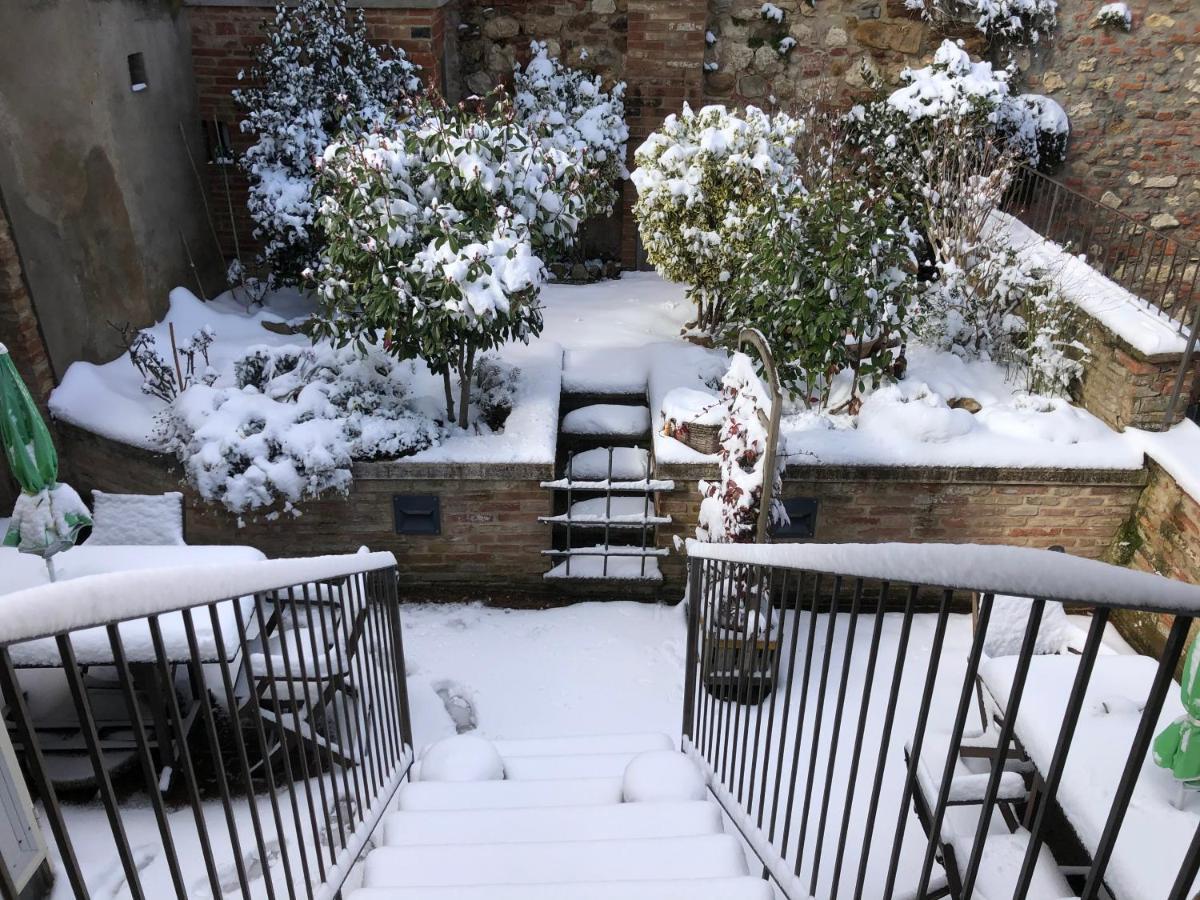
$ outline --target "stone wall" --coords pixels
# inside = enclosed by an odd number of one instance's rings
[[[1074,399],[1114,429],[1123,430],[1128,427],[1157,431],[1164,428],[1166,412],[1182,360],[1182,355],[1173,353],[1152,355],[1142,353],[1093,320],[1083,340],[1090,352]],[[1200,384],[1197,377],[1200,361],[1193,358],[1193,363],[1185,378],[1173,416],[1173,422],[1181,422]]]
[[[1128,4],[1134,14],[1131,32],[1090,27],[1098,3],[1064,0],[1060,4],[1060,26],[1049,46],[1030,61],[1029,88],[1055,98],[1067,110],[1073,127],[1065,179],[1072,186],[1161,229],[1174,232],[1193,243],[1200,241],[1200,5],[1191,0],[1134,0]]]
[[[1183,490],[1171,475],[1151,459],[1148,463],[1148,483],[1135,509],[1119,533],[1110,551],[1110,561],[1194,584],[1200,583],[1200,502]],[[1121,612],[1113,616],[1123,633],[1139,651],[1155,655],[1160,653],[1172,623],[1172,616],[1147,613]]]
[[[180,284],[199,289],[185,246],[189,247],[201,280],[216,280],[221,266],[204,218],[203,199],[188,154],[203,158],[186,24],[176,0],[8,0],[0,5],[0,147],[0,189],[21,256],[29,291],[55,371],[61,373],[75,360],[106,361],[121,351],[109,321],[147,325],[166,311],[169,290]],[[144,89],[134,90],[134,74],[143,79]]]
[[[204,501],[184,485],[173,458],[124,446],[74,427],[59,424],[60,446],[69,462],[68,478],[88,501],[92,488],[129,494],[182,490],[185,495],[185,538],[191,544],[247,544],[275,557],[357,552],[361,546],[393,552],[397,557],[403,591],[407,585],[414,599],[481,599],[518,605],[543,602],[549,594],[541,574],[550,567],[540,552],[548,547],[549,533],[537,517],[551,514],[551,494],[538,485],[552,476],[552,466],[527,464],[499,466],[398,463],[356,464],[351,494],[303,502],[301,516],[293,518],[238,517]],[[428,536],[396,535],[392,501],[393,494],[438,495],[441,506],[441,534]]]
[[[815,497],[819,503],[815,542],[934,542],[1004,544],[1044,548],[1062,544],[1070,554],[1102,559],[1136,506],[1146,478],[1142,470],[978,469],[936,467],[790,466],[783,481],[783,497]],[[672,516],[672,525],[659,527],[665,544],[673,536],[694,537],[699,507],[698,479],[715,477],[715,467],[687,466],[658,466],[656,476],[675,479],[676,491],[661,496],[659,511]],[[682,585],[685,560],[677,555],[664,560],[663,570],[670,583]]]
[[[273,14],[274,0],[185,0],[195,72],[195,89],[198,104],[197,135],[215,127],[225,130],[237,157],[253,142],[253,135],[241,133],[239,125],[244,116],[230,94],[239,84],[238,73],[252,67],[255,48],[261,44],[263,27]],[[350,0],[349,7],[364,9],[370,40],[400,46],[422,69],[423,82],[441,90],[450,72],[447,58],[454,59],[454,41],[447,42],[447,34],[457,29],[451,0]],[[253,224],[246,209],[247,181],[238,165],[216,165],[210,155],[200,160],[223,257],[233,259],[237,250],[245,264],[252,265],[257,244],[252,234]]]

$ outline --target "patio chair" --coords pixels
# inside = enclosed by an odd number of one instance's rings
[[[241,705],[244,713],[252,707],[270,727],[274,738],[258,768],[280,752],[297,745],[329,755],[339,766],[353,766],[361,761],[361,750],[353,745],[355,707],[363,697],[353,680],[361,663],[357,658],[369,618],[369,604],[365,601],[344,621],[349,611],[339,602],[344,581],[317,584],[316,596],[305,597],[273,595],[266,600],[272,605],[259,651],[250,654],[249,669],[252,674],[254,701]],[[313,659],[313,644],[317,646],[317,657]]]
[[[110,493],[93,489],[93,526],[87,542],[93,546],[157,546],[185,544],[182,493],[174,492],[151,495]]]

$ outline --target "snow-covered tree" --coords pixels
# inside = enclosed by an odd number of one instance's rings
[[[541,331],[542,319],[537,299],[545,271],[536,247],[570,243],[583,214],[582,171],[577,157],[544,143],[516,120],[511,105],[502,98],[477,110],[449,106],[435,99],[420,103],[404,126],[370,131],[328,147],[322,160],[320,224],[329,239],[326,254],[314,277],[325,309],[314,330],[341,345],[379,342],[398,358],[420,357],[443,378],[448,416],[455,419],[453,375],[459,382],[458,423],[466,427],[476,356],[509,340],[527,340]]]
[[[729,543],[753,543],[756,538],[757,523],[764,493],[768,434],[760,419],[760,413],[769,413],[771,401],[749,358],[744,354],[735,352],[728,371],[722,381],[721,397],[726,411],[720,435],[719,476],[715,482],[700,481],[699,488],[704,497],[699,512],[697,539],[708,542]],[[786,516],[780,498],[781,484],[778,462],[774,473],[770,516],[772,522],[784,521]]]
[[[1001,139],[1022,162],[1048,171],[1063,163],[1070,129],[1065,111],[1051,98],[1033,94],[1012,94],[1012,71],[985,61],[973,60],[961,43],[945,39],[929,65],[901,72],[902,86],[886,96],[853,108],[847,118],[858,143],[869,149],[878,166],[902,178],[910,162],[946,123],[957,126],[962,141]]]
[[[606,91],[601,77],[563,65],[558,58],[549,56],[546,43],[534,41],[531,45],[532,57],[524,68],[518,65],[515,70],[514,101],[519,120],[544,141],[565,152],[576,155],[584,172],[583,219],[611,215],[619,199],[618,183],[629,175],[625,165],[628,136],[624,105],[625,85],[622,81]]]
[[[240,160],[250,182],[248,205],[262,247],[260,261],[278,283],[298,283],[303,268],[315,264],[325,243],[316,222],[318,199],[314,194],[316,162],[332,139],[342,131],[386,121],[421,88],[416,68],[398,47],[378,47],[368,41],[363,10],[348,11],[347,0],[299,0],[294,4],[279,2],[250,71],[238,73],[249,84],[232,92],[247,114],[240,127],[257,138]]]
[[[793,147],[805,124],[783,113],[772,116],[754,107],[732,112],[721,106],[708,106],[695,113],[686,103],[680,115],[669,115],[658,131],[650,135],[634,156],[638,167],[631,176],[639,194],[634,210],[649,261],[666,277],[689,285],[689,295],[697,307],[697,327],[701,332],[717,333],[735,301],[729,282],[746,254],[747,214],[750,208],[777,185],[792,184],[797,162]]]
[[[879,383],[892,366],[894,348],[902,344],[908,324],[908,311],[916,286],[916,252],[921,238],[907,216],[906,207],[893,196],[893,186],[875,170],[870,156],[861,156],[832,117],[813,108],[805,120],[810,124],[799,157],[800,191],[792,184],[781,184],[752,209],[748,251],[735,274],[734,287],[741,298],[738,323],[758,328],[764,335],[776,360],[781,384],[806,404],[826,400],[834,376],[848,369],[852,374],[851,405],[862,388]]]

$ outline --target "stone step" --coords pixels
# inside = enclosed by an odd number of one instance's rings
[[[643,439],[649,436],[651,424],[650,409],[644,405],[595,404],[578,409],[568,413],[563,418],[560,431],[562,435],[606,437],[614,439]]]
[[[608,777],[561,780],[527,781],[492,781],[472,783],[432,782],[414,782],[404,786],[398,797],[398,810],[453,810],[535,808],[586,805],[616,804],[621,802],[622,777]]]
[[[740,842],[730,834],[712,834],[696,836],[625,840],[537,842],[499,844],[380,847],[369,853],[364,864],[363,887],[421,887],[501,884],[512,885],[607,881],[728,878],[748,875],[748,867]]]
[[[672,522],[670,516],[655,516],[653,499],[648,496],[613,496],[595,498],[573,502],[566,513],[540,517],[539,521],[559,525],[569,524],[574,528],[595,528],[607,525],[611,528],[636,529]]]
[[[585,806],[521,809],[407,812],[391,813],[382,822],[382,846],[422,846],[448,844],[470,844],[661,838],[723,833],[721,808],[711,801],[688,802],[627,803],[604,806]]]
[[[348,900],[774,900],[775,896],[767,881],[751,876],[729,878],[621,881],[617,882],[592,882],[404,888],[370,888],[357,890],[348,896]]]

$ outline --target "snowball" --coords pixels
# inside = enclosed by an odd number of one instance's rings
[[[473,734],[460,734],[443,739],[429,746],[422,758],[419,780],[435,782],[471,782],[504,780],[504,762],[492,742]]]
[[[627,802],[678,802],[705,800],[707,790],[705,780],[696,765],[684,755],[670,750],[657,750],[640,753],[628,765],[624,774],[622,786],[622,801]]]

